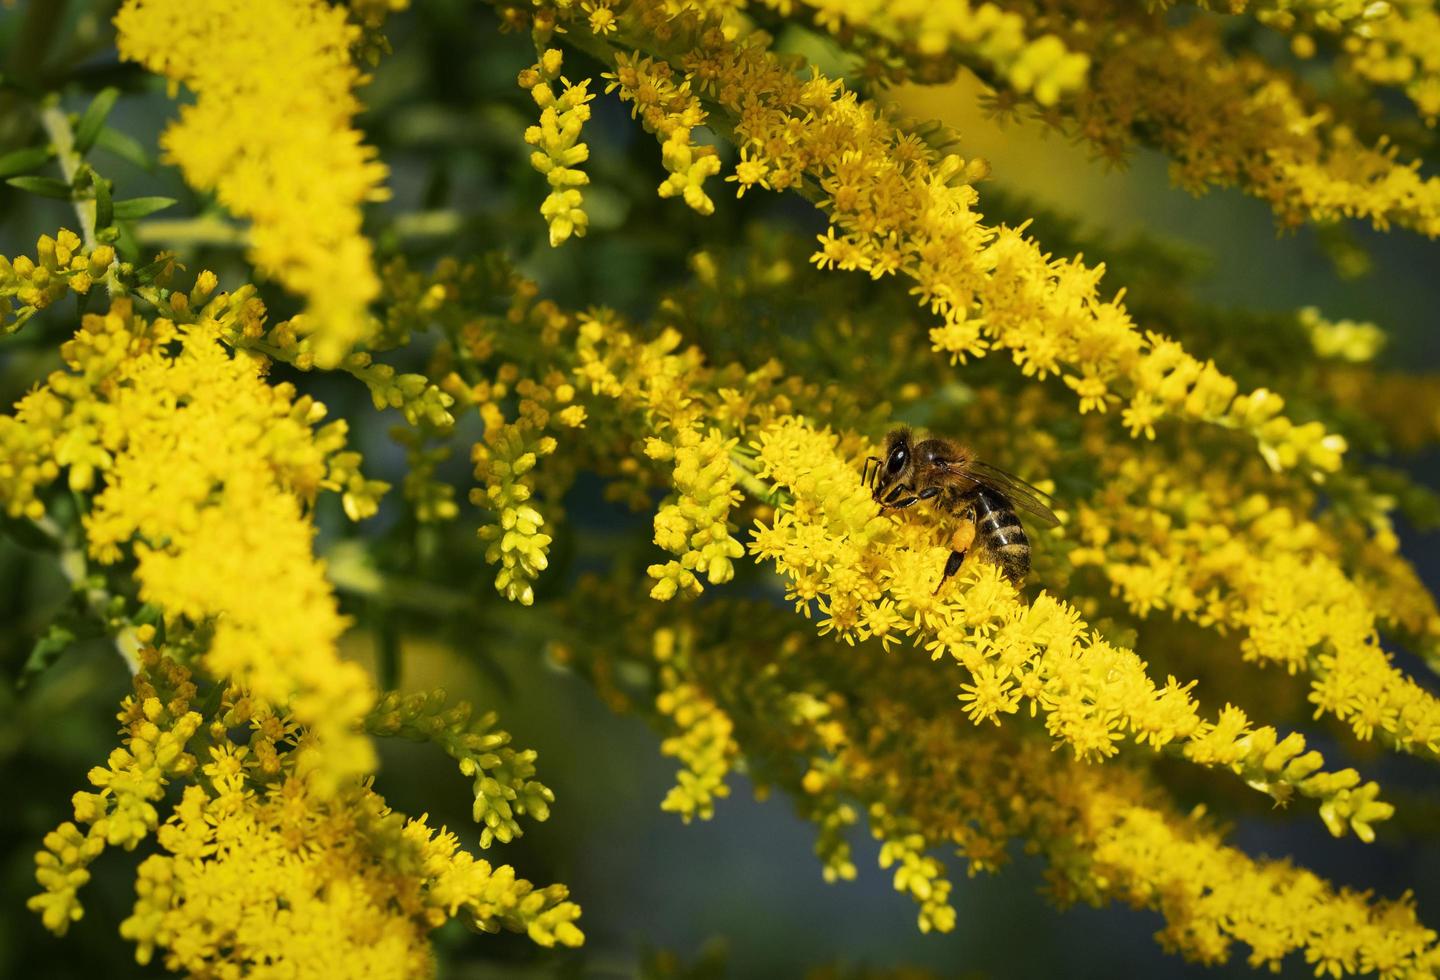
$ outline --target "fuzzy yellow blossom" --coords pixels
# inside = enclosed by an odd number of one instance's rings
[[[1290,509],[1275,506],[1261,494],[1246,494],[1234,468],[1217,467],[1215,457],[1188,452],[1177,463],[1154,458],[1119,462],[1093,505],[1082,505],[1075,514],[1078,543],[1094,550],[1092,560],[1102,568],[1118,594],[1139,617],[1161,610],[1205,625],[1238,631],[1242,657],[1313,675],[1311,698],[1317,712],[1337,715],[1363,739],[1379,737],[1407,751],[1434,756],[1440,744],[1440,701],[1391,665],[1377,638],[1376,612],[1368,594],[1340,568],[1336,544],[1319,524],[1295,517]],[[1108,515],[1121,510],[1128,516],[1118,529]]]
[[[325,408],[287,386],[268,386],[253,361],[228,355],[211,319],[183,328],[164,318],[151,322],[135,315],[129,300],[117,300],[106,315],[90,315],[63,351],[68,366],[22,400],[0,436],[7,469],[38,478],[7,490],[6,507],[34,508],[34,490],[66,468],[72,489],[96,492],[84,525],[90,553],[108,565],[133,552],[142,600],[158,604],[170,618],[215,627],[204,662],[213,676],[246,683],[257,697],[287,708],[315,731],[321,748],[311,760],[335,780],[374,768],[373,750],[354,729],[374,697],[363,669],[339,660],[336,644],[345,623],[312,548],[314,530],[301,509],[322,490],[350,488],[359,456],[344,451],[345,423],[319,427]],[[217,316],[231,313],[223,298],[215,300]]]
[[[1228,51],[1218,21],[1198,17],[1185,26],[1159,25],[1140,16],[1126,22],[1124,33],[1107,35],[1061,28],[1061,37],[1093,58],[1092,84],[1073,102],[1074,120],[1053,120],[1078,138],[1092,141],[1102,155],[1118,160],[1141,135],[1171,157],[1174,182],[1193,191],[1238,184],[1269,203],[1284,224],[1330,220],[1343,216],[1368,220],[1380,229],[1399,224],[1431,237],[1440,232],[1440,180],[1421,174],[1418,161],[1401,159],[1397,148],[1384,139],[1366,143],[1340,109],[1315,101],[1297,79],[1252,53]],[[1385,19],[1361,27],[1366,32],[1380,29]],[[1430,32],[1414,31],[1416,37],[1430,37]]]
[[[346,20],[345,9],[314,0],[127,0],[115,17],[120,55],[191,89],[197,98],[162,135],[161,144],[194,188],[216,192],[221,203],[235,215],[250,219],[250,254],[258,269],[308,300],[306,330],[313,334],[317,362],[328,368],[369,337],[372,326],[366,306],[380,293],[370,243],[361,233],[362,204],[383,198],[386,170],[352,124],[361,107],[354,93],[362,78],[349,53],[360,29]]]
[[[1374,15],[1367,18],[1363,29],[1349,33],[1342,40],[1343,68],[1355,77],[1373,86],[1402,88],[1413,104],[1419,116],[1430,126],[1440,117],[1440,38],[1440,15],[1432,5],[1418,0],[1385,0],[1368,8]]]
[[[539,125],[530,127],[525,134],[525,141],[537,148],[531,155],[532,166],[546,178],[551,190],[539,209],[548,224],[550,245],[555,248],[572,236],[584,237],[589,219],[583,208],[582,192],[578,188],[589,184],[588,176],[576,167],[589,158],[589,148],[579,139],[584,123],[590,118],[588,78],[575,85],[561,77],[562,51],[550,48],[543,51],[537,64],[521,73],[519,83],[522,89],[528,90],[541,112]],[[558,96],[553,85],[557,82],[562,86]]]

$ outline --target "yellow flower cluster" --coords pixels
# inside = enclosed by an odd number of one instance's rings
[[[84,914],[76,892],[89,881],[88,865],[110,845],[132,850],[155,830],[160,820],[156,805],[162,800],[168,782],[192,774],[197,760],[185,749],[202,724],[202,716],[189,708],[196,692],[186,673],[172,662],[159,660],[153,648],[142,650],[142,661],[147,670],[136,675],[135,693],[124,700],[118,718],[122,725],[124,746],[112,751],[105,767],[94,767],[88,777],[99,792],[77,792],[73,799],[75,823],[65,822],[45,837],[45,849],[38,853],[36,878],[43,891],[29,900],[28,908],[39,913],[46,928],[60,936]],[[145,627],[144,642],[153,639],[154,627]],[[75,824],[85,825],[83,833]]]
[[[121,560],[130,544],[142,600],[158,604],[172,621],[214,628],[205,663],[212,675],[246,684],[254,695],[312,725],[324,749],[311,761],[336,780],[374,768],[370,742],[353,731],[374,697],[363,669],[338,658],[337,640],[345,624],[312,549],[313,528],[302,510],[323,490],[361,491],[346,509],[373,512],[375,487],[358,474],[359,455],[344,450],[346,427],[341,421],[317,429],[326,409],[286,385],[268,386],[253,359],[228,356],[218,336],[254,309],[242,294],[216,297],[192,325],[137,316],[129,300],[116,300],[107,314],[86,316],[80,331],[61,349],[68,367],[26,396],[0,426],[0,493],[10,514],[44,514],[36,492],[67,468],[70,488],[96,494],[83,525],[91,554],[105,565]]]
[[[661,753],[678,759],[683,767],[677,776],[677,785],[672,787],[660,805],[663,810],[677,812],[687,824],[697,815],[704,821],[713,818],[715,800],[730,795],[725,780],[739,749],[732,736],[733,725],[727,715],[698,687],[684,678],[690,636],[678,636],[674,630],[661,629],[654,633],[654,659],[659,667],[661,691],[656,700],[656,710],[672,721],[678,732],[661,742]]]
[[[519,418],[513,423],[488,418],[484,441],[475,443],[471,454],[480,486],[471,491],[471,502],[490,509],[495,519],[479,528],[480,539],[487,542],[486,561],[500,567],[495,579],[495,588],[509,600],[530,606],[534,601],[533,582],[548,565],[548,550],[552,537],[543,531],[546,519],[531,502],[533,485],[529,475],[541,458],[554,452],[558,443],[553,435],[543,434],[550,415],[534,398],[522,398]]]
[[[1383,330],[1373,323],[1362,323],[1347,319],[1336,321],[1326,320],[1315,307],[1306,307],[1299,311],[1298,318],[1301,325],[1309,334],[1316,356],[1322,359],[1361,363],[1372,361],[1385,343],[1386,336]]]
[[[588,217],[583,208],[583,197],[579,187],[589,184],[589,177],[576,167],[589,158],[589,147],[579,140],[583,125],[590,117],[588,78],[575,85],[560,76],[563,55],[559,49],[549,48],[542,52],[538,63],[519,75],[519,86],[529,92],[541,111],[540,124],[526,130],[525,141],[536,148],[531,157],[532,166],[544,176],[552,189],[539,209],[549,228],[549,240],[552,247],[560,245],[573,235],[583,237],[588,226]],[[558,96],[552,86],[557,80],[563,87]]]
[[[1315,101],[1297,79],[1251,52],[1230,53],[1217,20],[1202,17],[1179,27],[1138,18],[1124,21],[1124,29],[1104,33],[1061,29],[1065,42],[1090,55],[1094,63],[1089,87],[1076,97],[1068,115],[1045,117],[1073,136],[1093,143],[1100,154],[1118,162],[1141,136],[1171,157],[1174,182],[1196,193],[1212,186],[1239,186],[1267,202],[1285,224],[1353,217],[1368,220],[1381,230],[1394,223],[1433,237],[1440,232],[1440,180],[1420,174],[1419,160],[1401,161],[1398,149],[1383,137],[1366,140],[1361,123],[1346,118],[1338,108]],[[1379,27],[1365,22],[1366,32]]]
[[[114,248],[105,244],[88,251],[79,237],[65,228],[55,236],[43,235],[38,239],[35,260],[21,254],[12,261],[0,255],[0,334],[15,332],[34,314],[72,291],[81,295],[87,294],[93,283],[102,279],[115,259]]]
[[[369,240],[361,234],[361,205],[383,197],[385,170],[351,124],[361,107],[353,92],[362,80],[349,52],[361,29],[347,20],[345,9],[315,0],[127,0],[115,17],[120,55],[191,89],[197,97],[162,136],[162,145],[193,187],[215,191],[226,209],[253,222],[249,233],[252,259],[261,273],[275,278],[308,300],[307,330],[313,334],[317,364],[329,368],[370,335],[372,326],[366,307],[380,293]]]
[[[1229,705],[1214,722],[1204,721],[1187,685],[1172,677],[1160,688],[1150,680],[1138,655],[1095,635],[1074,608],[1044,593],[1027,606],[995,565],[983,563],[961,579],[963,591],[934,589],[949,546],[938,542],[934,522],[893,522],[880,516],[855,468],[837,456],[834,436],[817,432],[799,420],[782,420],[761,430],[757,442],[759,476],[790,492],[794,500],[779,506],[771,524],[757,523],[750,551],[760,559],[772,561],[790,581],[787,594],[804,613],[818,599],[821,632],[835,631],[848,640],[915,636],[937,660],[947,656],[966,668],[972,679],[961,686],[960,699],[975,724],[1017,712],[1024,703],[1044,711],[1047,730],[1084,760],[1113,756],[1126,736],[1155,750],[1167,749],[1198,765],[1229,769],[1256,788],[1283,802],[1294,792],[1319,800],[1325,824],[1338,836],[1351,828],[1364,839],[1373,838],[1371,823],[1389,818],[1394,808],[1378,800],[1376,783],[1363,784],[1355,771],[1321,772],[1323,760],[1297,732],[1282,739],[1270,726],[1254,727],[1241,709]]]
[[[579,945],[584,937],[574,923],[580,912],[561,884],[538,889],[508,866],[493,866],[462,851],[455,835],[393,812],[366,782],[353,781],[336,791],[320,791],[305,759],[313,734],[237,687],[227,687],[211,719],[189,709],[197,694],[186,670],[153,647],[146,647],[134,694],[121,708],[127,746],[112,753],[109,767],[90,773],[99,794],[76,794],[76,820],[91,825],[83,835],[69,822],[47,837],[47,849],[38,856],[37,879],[45,890],[29,903],[58,934],[82,914],[74,892],[89,879],[84,867],[109,843],[132,849],[153,831],[162,850],[139,864],[134,911],[119,927],[144,965],[160,950],[167,968],[194,976],[430,976],[435,971],[427,934],[456,915],[478,929],[522,931],[539,945]],[[468,705],[443,710],[444,696],[387,699],[368,720],[380,733],[434,739],[463,760],[505,768],[534,756],[505,749],[508,734],[486,730],[493,718],[471,727]],[[156,809],[168,782],[184,781],[184,792],[163,824]],[[490,762],[488,750],[509,752],[504,762]],[[185,751],[197,740],[207,748]]]
[[[646,455],[657,461],[674,461],[675,499],[662,505],[654,517],[655,543],[681,559],[651,566],[648,573],[657,580],[650,596],[664,601],[683,591],[696,594],[702,590],[696,575],[701,572],[712,586],[732,580],[734,573],[732,559],[742,557],[745,549],[730,533],[727,517],[744,496],[736,489],[731,454],[739,440],[725,438],[714,428],[703,434],[693,428],[682,429],[671,442],[652,437],[646,444]]]
[[[1340,567],[1335,541],[1318,524],[1295,517],[1291,508],[1275,506],[1262,494],[1246,493],[1236,467],[1217,467],[1215,453],[1190,452],[1177,461],[1155,456],[1121,462],[1094,498],[1078,508],[1075,517],[1076,549],[1067,557],[1076,566],[1098,564],[1136,616],[1166,610],[1204,626],[1239,631],[1244,658],[1313,674],[1314,684],[1310,697],[1318,713],[1332,713],[1350,725],[1359,739],[1380,737],[1407,751],[1433,755],[1440,747],[1440,701],[1391,665],[1377,638],[1375,603]],[[1125,512],[1126,522],[1117,524],[1109,514]]]
[[[1344,55],[1340,67],[1367,84],[1402,88],[1425,123],[1432,126],[1440,115],[1440,15],[1431,4],[1414,0],[1387,0],[1370,6],[1376,15],[1367,19],[1363,29],[1347,34],[1341,42]]]
[[[1343,971],[1365,962],[1421,963],[1433,944],[1407,904],[1373,906],[1286,865],[1258,863],[1223,845],[1201,819],[1176,817],[1130,769],[1126,741],[1241,777],[1236,782],[1282,801],[1310,797],[1331,832],[1369,838],[1393,810],[1353,769],[1330,772],[1304,737],[1254,723],[1238,706],[1203,712],[1192,682],[1152,682],[1140,657],[1087,624],[1183,606],[1198,625],[1238,632],[1245,647],[1207,633],[1216,651],[1268,650],[1272,659],[1320,631],[1306,669],[1330,678],[1326,644],[1362,642],[1335,685],[1356,694],[1341,716],[1354,725],[1371,692],[1419,690],[1389,665],[1369,626],[1349,618],[1367,601],[1425,623],[1427,606],[1407,595],[1403,568],[1350,555],[1355,539],[1301,527],[1316,499],[1303,478],[1271,470],[1221,426],[1172,433],[1212,454],[1184,462],[1164,457],[1174,440],[1138,446],[1094,414],[1082,426],[1087,456],[1121,469],[1136,496],[1112,499],[1106,484],[1065,518],[1077,528],[1033,539],[1046,584],[1097,567],[1113,578],[1119,601],[1085,600],[1090,616],[1046,594],[1028,603],[989,565],[975,558],[939,596],[933,594],[949,546],[943,524],[882,518],[861,481],[858,461],[873,448],[854,428],[825,434],[792,414],[884,424],[856,411],[853,393],[802,385],[773,360],[755,371],[705,358],[681,333],[710,322],[703,295],[668,298],[648,335],[605,309],[572,316],[535,299],[532,285],[510,283],[515,299],[504,316],[485,321],[483,348],[541,378],[569,371],[592,438],[555,458],[586,453],[625,487],[676,486],[677,446],[687,445],[686,474],[710,474],[697,501],[758,516],[751,551],[785,572],[790,599],[855,648],[845,659],[818,650],[808,665],[848,663],[858,674],[847,695],[829,694],[807,683],[777,700],[770,661],[718,676],[705,651],[720,622],[746,622],[745,650],[785,661],[795,644],[764,632],[760,610],[688,605],[679,621],[644,634],[656,608],[614,598],[575,614],[589,636],[599,615],[618,616],[617,637],[648,636],[640,652],[655,686],[651,699],[608,693],[613,703],[650,705],[671,753],[685,766],[665,805],[685,816],[711,812],[731,770],[742,763],[761,785],[777,780],[816,824],[827,880],[855,876],[846,829],[866,818],[902,891],[917,900],[926,929],[952,924],[945,868],[929,851],[944,841],[960,845],[976,870],[1001,864],[1007,836],[1026,836],[1054,860],[1062,900],[1126,900],[1165,912],[1167,944],[1204,959],[1224,959],[1233,940],[1266,937],[1257,964],[1300,948]],[[1064,470],[1051,423],[1072,414],[1037,384],[1016,400],[988,390],[965,410],[977,431]],[[1044,800],[1013,815],[998,812],[980,775],[959,809],[934,782],[969,764],[952,742],[995,741],[995,759],[1010,759],[1028,736],[1021,712],[1040,716],[1050,737],[1024,750],[1030,782],[1001,782],[1005,800]],[[1163,564],[1128,575],[1119,557],[1162,546],[1167,535],[1224,556],[1237,576],[1190,586],[1199,599],[1186,605],[1165,583],[1212,566],[1188,554]],[[1345,593],[1317,601],[1333,615],[1295,619],[1302,605],[1279,603],[1265,583],[1300,580],[1273,563],[1287,554]],[[847,737],[850,713],[867,709],[869,689],[896,671],[913,678],[881,717],[867,715]],[[907,636],[966,672],[952,685],[935,685],[932,664],[884,652]],[[845,751],[850,736],[878,751],[913,746],[916,760],[872,763]],[[1197,906],[1172,868],[1166,855],[1181,854],[1213,900]],[[593,675],[604,693],[615,677],[599,640],[565,655],[602,658]],[[446,318],[469,324],[458,284],[475,274],[446,266],[438,280],[463,306]],[[1056,741],[1091,759],[1121,755],[1101,767],[1068,765],[1047,750]],[[947,743],[913,741],[915,710],[927,711]],[[675,497],[659,507],[656,530],[684,532]],[[804,743],[815,753],[798,773],[776,755]],[[1332,952],[1330,930],[1305,918],[1319,908],[1347,938]],[[695,268],[718,291],[730,287],[704,256]],[[915,795],[900,795],[895,783],[924,766]],[[960,714],[988,724],[959,737],[954,728]],[[1419,729],[1396,727],[1414,750],[1426,751]],[[856,344],[866,311],[854,311],[847,342]],[[1260,900],[1273,888],[1293,896],[1277,906]],[[1153,596],[1144,610],[1128,601],[1132,589]],[[406,287],[414,297],[436,288],[421,280]],[[1086,553],[1096,547],[1117,558],[1100,564]],[[1151,469],[1126,470],[1127,461],[1153,459]],[[1158,364],[1176,353],[1157,339]],[[873,326],[893,340],[893,319]],[[568,614],[573,597],[550,603]],[[921,353],[901,365],[931,364]],[[1405,727],[1422,718],[1407,707]],[[1046,405],[1043,419],[1025,406]],[[1195,508],[1209,494],[1213,510]]]
[[[705,216],[714,212],[714,204],[704,189],[704,181],[720,171],[720,161],[713,146],[695,145],[692,131],[705,122],[705,113],[688,77],[677,85],[670,64],[648,58],[631,58],[619,52],[615,59],[615,71],[605,73],[607,94],[618,90],[621,99],[632,104],[632,118],[638,117],[645,129],[655,135],[662,143],[662,164],[670,174],[657,190],[662,198],[678,196],[692,209]],[[718,73],[718,67],[713,62],[700,65],[696,71],[701,91],[708,91]]]
[[[1277,467],[1302,466],[1322,474],[1337,469],[1346,442],[1317,423],[1297,426],[1278,414],[1284,402],[1265,390],[1237,397],[1236,382],[1163,336],[1140,333],[1119,301],[1100,298],[1100,273],[1076,259],[1052,259],[1018,229],[986,227],[973,209],[977,193],[963,180],[967,164],[953,153],[941,159],[913,135],[907,135],[839,83],[817,74],[806,82],[790,72],[756,40],[731,42],[725,33],[689,11],[695,51],[686,57],[686,80],[676,86],[666,64],[614,54],[619,92],[637,111],[667,119],[692,80],[714,96],[746,157],[736,175],[741,189],[764,181],[771,189],[798,188],[811,178],[824,192],[818,202],[832,221],[813,260],[822,268],[866,271],[874,278],[900,273],[915,281],[911,292],[944,323],[930,332],[936,349],[960,359],[1006,348],[1026,376],[1063,375],[1080,396],[1082,410],[1102,410],[1127,396],[1126,421],[1134,433],[1151,432],[1156,421],[1167,414],[1245,429],[1255,435],[1266,458]],[[646,26],[661,19],[678,31],[668,8],[638,0],[626,13]]]
[[[458,762],[461,773],[473,781],[475,797],[473,819],[482,826],[480,846],[487,849],[496,840],[507,844],[524,833],[515,817],[529,814],[539,821],[547,820],[554,793],[534,779],[536,752],[511,748],[509,734],[495,728],[497,717],[493,711],[473,720],[471,706],[463,701],[448,707],[445,691],[401,697],[393,692],[382,697],[366,720],[366,729],[373,734],[433,742]]]
[[[722,600],[675,623],[605,588],[579,615],[587,624],[606,614],[632,628],[614,631],[615,643],[576,652],[614,670],[622,662],[663,665],[733,721],[738,750],[762,790],[775,785],[795,795],[801,812],[816,823],[827,880],[855,876],[843,831],[858,818],[848,799],[857,802],[880,845],[879,861],[896,869],[894,886],[918,903],[921,929],[949,930],[956,923],[945,867],[932,852],[948,845],[966,859],[971,874],[1001,868],[1015,837],[1046,860],[1048,888],[1061,903],[1120,901],[1161,912],[1166,922],[1158,937],[1167,948],[1206,963],[1224,963],[1237,940],[1248,945],[1251,966],[1277,965],[1294,950],[1331,975],[1371,971],[1390,977],[1425,975],[1440,965],[1435,933],[1419,922],[1408,896],[1391,903],[1334,887],[1284,861],[1256,861],[1226,844],[1199,807],[1182,816],[1143,771],[1118,761],[1102,766],[1075,766],[1015,726],[966,730],[933,682],[927,663],[893,657],[876,644],[861,644],[844,657],[793,630],[793,622],[767,604]],[[712,627],[739,621],[746,623],[747,643],[731,643]],[[665,731],[673,724],[658,704],[653,719]],[[686,637],[683,657],[672,655],[679,637]]]
[[[809,9],[817,26],[826,29],[849,46],[863,37],[869,71],[892,76],[888,63],[897,53],[907,61],[919,61],[922,77],[953,76],[956,66],[935,63],[944,55],[984,67],[987,75],[999,78],[1016,93],[1029,96],[1042,106],[1051,106],[1084,87],[1089,66],[1088,56],[1068,50],[1061,38],[1051,33],[1033,37],[1022,14],[991,2],[934,4],[918,0],[883,2],[879,0],[802,0],[803,6]],[[784,11],[791,7],[787,0],[762,0],[766,6]]]

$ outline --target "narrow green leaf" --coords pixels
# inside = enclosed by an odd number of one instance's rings
[[[114,210],[111,192],[111,182],[97,176],[94,181],[96,207],[95,224],[96,229],[108,228],[114,221]]]
[[[76,150],[83,155],[93,147],[109,113],[120,95],[119,89],[112,87],[108,87],[99,93],[87,108],[76,126],[74,141]]]
[[[132,220],[142,218],[175,204],[176,200],[172,198],[156,196],[129,199],[114,202],[114,218],[121,220]]]
[[[101,129],[96,141],[97,146],[142,169],[149,171],[154,168],[155,162],[138,140],[112,127],[106,126]]]
[[[8,177],[29,172],[42,166],[51,158],[52,152],[49,146],[43,147],[29,147],[13,151],[0,157],[0,177]]]
[[[54,178],[31,176],[21,176],[7,179],[6,183],[24,191],[45,197],[67,200],[72,198],[72,188],[68,183]]]
[[[161,252],[159,256],[149,263],[137,269],[135,275],[138,282],[144,285],[152,284],[160,280],[162,276],[167,277],[172,273],[177,263],[173,252]]]

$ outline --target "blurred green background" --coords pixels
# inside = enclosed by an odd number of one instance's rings
[[[780,797],[758,804],[738,775],[713,821],[686,825],[658,808],[675,770],[642,720],[611,715],[582,679],[550,664],[533,634],[499,626],[460,644],[421,634],[404,637],[401,684],[411,690],[435,685],[497,711],[518,745],[538,748],[540,776],[557,793],[552,818],[485,857],[511,863],[534,881],[565,881],[583,908],[587,944],[580,952],[540,952],[521,936],[474,936],[451,924],[436,937],[444,978],[676,975],[662,949],[687,966],[737,977],[797,976],[828,963],[854,970],[912,964],[944,976],[1061,977],[1248,975],[1242,961],[1220,972],[1167,958],[1151,938],[1159,918],[1123,909],[1055,911],[1039,894],[1040,865],[1022,855],[1000,876],[968,879],[956,868],[957,930],[946,936],[920,936],[911,903],[893,891],[866,832],[855,832],[857,882],[826,886],[811,852],[815,833]],[[561,303],[610,305],[643,316],[658,287],[683,274],[683,255],[715,236],[734,238],[746,221],[768,220],[812,232],[822,225],[805,204],[752,193],[740,204],[717,192],[717,215],[705,220],[653,194],[662,176],[658,148],[614,99],[601,96],[586,135],[593,151],[590,237],[551,251],[537,209],[544,192],[521,136],[533,110],[513,79],[534,58],[527,38],[500,35],[489,11],[455,0],[419,1],[387,30],[395,49],[377,68],[361,123],[392,169],[393,199],[374,219],[381,248],[402,249],[418,261],[501,248]],[[1381,363],[1418,371],[1439,369],[1440,245],[1400,232],[1382,236],[1356,226],[1337,234],[1372,257],[1372,273],[1356,280],[1337,275],[1332,232],[1279,234],[1266,207],[1233,191],[1195,199],[1168,186],[1165,160],[1141,151],[1124,173],[1108,173],[1081,150],[1027,127],[997,128],[979,117],[970,85],[896,94],[913,115],[940,117],[960,130],[963,153],[989,158],[998,185],[1123,240],[1139,231],[1188,244],[1209,258],[1196,292],[1214,304],[1278,312],[1316,304],[1329,316],[1374,320],[1391,332]],[[114,743],[114,709],[129,686],[125,666],[102,640],[78,644],[24,691],[14,685],[30,650],[68,594],[51,558],[0,536],[0,786],[0,977],[155,977],[164,971],[139,968],[115,929],[133,902],[133,855],[106,853],[84,898],[88,914],[64,941],[45,934],[23,901],[33,890],[33,854],[43,833],[68,816],[69,797]],[[1414,885],[1423,917],[1440,920],[1440,845],[1330,839],[1317,819],[1240,821],[1233,840],[1252,854],[1289,855],[1338,882],[1391,895]],[[150,147],[174,109],[160,82],[116,60],[104,44],[106,4],[70,0],[56,45],[40,62],[75,110],[106,83],[124,90],[110,123]],[[468,833],[470,789],[447,758],[423,745],[385,744],[378,786],[394,806]],[[596,483],[581,481],[567,502],[571,559],[550,572],[542,587],[562,590],[578,569],[600,565],[619,536],[646,538],[650,519],[603,503]],[[55,347],[75,326],[68,305],[0,341],[0,396],[9,404],[56,363]],[[398,483],[404,461],[360,386],[299,375],[293,379],[352,421],[372,475]],[[30,251],[37,235],[74,222],[66,207],[0,187],[0,254]],[[183,221],[210,208],[163,166],[147,170],[101,152],[95,159],[124,197],[165,193],[181,202],[154,220]],[[166,232],[149,245],[177,247],[190,269],[213,268],[229,288],[247,277],[239,255],[226,248],[183,242]],[[505,623],[476,545],[453,583]],[[1404,530],[1404,548],[1432,586],[1440,582],[1435,536]],[[0,8],[0,58],[36,62],[14,48],[28,6]],[[1434,780],[1400,759],[1364,762],[1381,783]],[[400,235],[392,216],[424,211],[444,235]],[[321,507],[322,550],[348,533],[332,502]],[[1440,456],[1400,461],[1431,486],[1440,482]],[[25,112],[10,101],[0,128],[13,141],[26,131]],[[347,607],[362,623],[351,644],[355,657],[371,657],[362,604]],[[389,507],[358,534],[381,536],[395,515]],[[462,458],[446,470],[464,493],[472,481]],[[453,535],[472,534],[476,516],[467,507]],[[294,309],[292,300],[270,293],[277,315]],[[567,52],[570,72],[593,67]],[[1292,963],[1286,975],[1309,976],[1306,966]]]

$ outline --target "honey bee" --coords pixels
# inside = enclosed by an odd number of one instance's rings
[[[908,508],[921,501],[934,501],[931,508],[956,522],[950,541],[951,552],[936,592],[960,569],[968,551],[975,546],[985,559],[998,565],[1011,582],[1019,587],[1030,568],[1030,544],[1016,511],[1022,510],[1045,526],[1057,526],[1060,522],[1047,504],[1049,496],[1014,476],[974,458],[973,452],[955,441],[932,437],[917,441],[909,429],[902,427],[892,430],[885,439],[884,458],[867,457],[863,481],[872,488],[873,499],[887,510]]]

